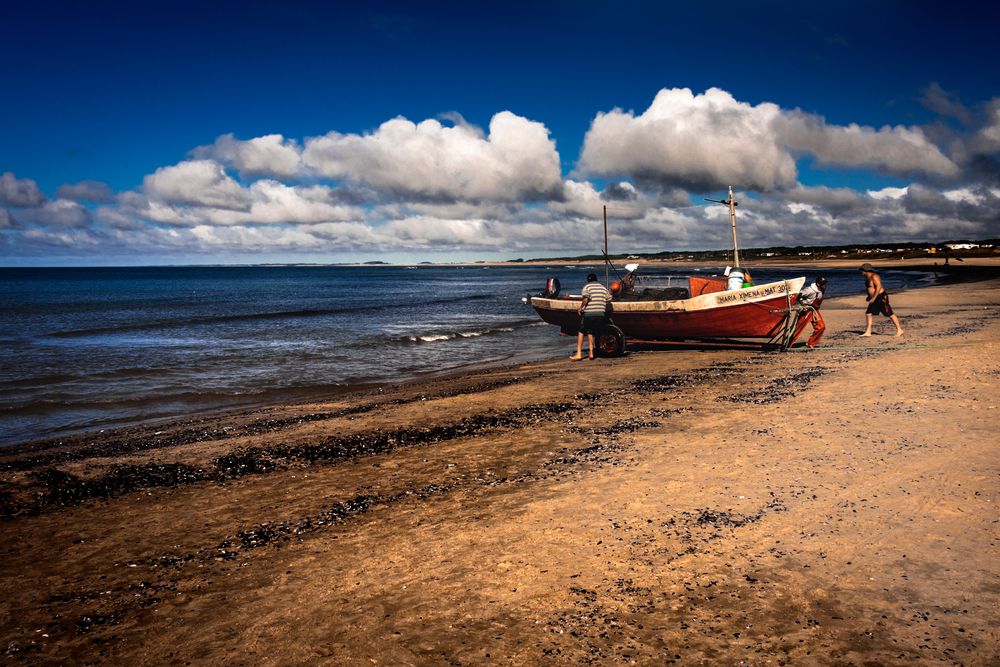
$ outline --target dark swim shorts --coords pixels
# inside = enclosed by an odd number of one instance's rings
[[[880,314],[890,318],[893,315],[893,311],[889,303],[888,294],[883,291],[872,300],[868,306],[866,312],[867,314],[876,315]]]
[[[589,334],[596,334],[604,328],[606,323],[606,316],[599,314],[585,314],[581,319],[579,330],[580,333]]]

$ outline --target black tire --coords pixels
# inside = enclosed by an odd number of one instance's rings
[[[625,351],[625,337],[623,333],[617,326],[610,324],[601,331],[596,337],[595,342],[597,349],[597,355],[600,357],[618,357],[623,355]]]

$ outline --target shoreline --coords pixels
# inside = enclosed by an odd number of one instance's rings
[[[414,377],[391,382],[377,382],[346,385],[339,391],[318,390],[301,392],[308,395],[277,401],[273,400],[192,411],[177,415],[138,420],[134,423],[116,426],[87,428],[64,435],[30,440],[0,446],[0,458],[76,446],[101,438],[125,439],[148,435],[156,429],[196,429],[211,422],[235,420],[282,410],[307,408],[319,404],[336,404],[346,401],[374,401],[388,392],[411,392],[442,383],[470,381],[497,373],[514,373],[531,364],[559,361],[564,357],[560,355],[549,359],[540,359],[530,362],[503,360],[493,364],[483,362],[435,372],[427,372]]]
[[[558,359],[396,386],[330,401],[225,415],[199,423],[90,437],[58,450],[0,453],[0,502],[7,539],[0,547],[0,637],[9,663],[222,664],[236,657],[255,664],[551,664],[792,662],[908,664],[931,661],[985,665],[1000,659],[1000,551],[992,537],[1000,492],[995,383],[1000,370],[1000,281],[927,287],[902,293],[893,301],[908,334],[899,341],[880,318],[873,339],[861,339],[863,296],[840,297],[823,305],[828,331],[821,348],[778,355],[727,350],[630,353],[622,358],[581,364]]]
[[[520,353],[500,359],[469,363],[437,371],[424,371],[397,380],[380,382],[376,381],[339,385],[335,387],[304,388],[291,393],[275,390],[268,393],[277,395],[265,399],[188,411],[172,415],[148,418],[138,417],[131,421],[115,422],[68,431],[62,435],[47,436],[8,444],[0,444],[0,456],[60,447],[94,439],[104,434],[108,437],[124,437],[128,434],[143,433],[155,429],[183,425],[188,427],[217,420],[256,414],[276,409],[297,407],[378,396],[385,392],[487,375],[493,372],[513,372],[525,365],[561,359],[563,355],[560,350],[557,356],[523,359],[534,355]]]

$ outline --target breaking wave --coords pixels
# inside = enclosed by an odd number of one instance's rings
[[[467,339],[499,334],[511,333],[520,328],[543,325],[545,324],[534,319],[530,320],[525,319],[502,323],[491,326],[452,331],[436,331],[424,333],[418,333],[402,336],[398,336],[394,339],[398,342],[414,344],[429,343],[434,343],[458,339]]]

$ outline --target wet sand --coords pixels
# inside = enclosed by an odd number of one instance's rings
[[[829,330],[820,349],[775,353],[637,350],[618,360],[546,362],[340,397],[331,403],[282,406],[68,439],[58,446],[13,448],[0,452],[0,645],[7,663],[436,665],[441,664],[996,664],[1000,662],[999,401],[1000,280],[915,290],[892,296],[907,334],[900,340],[882,317],[872,338],[863,339],[863,297],[832,298],[823,307]]]

